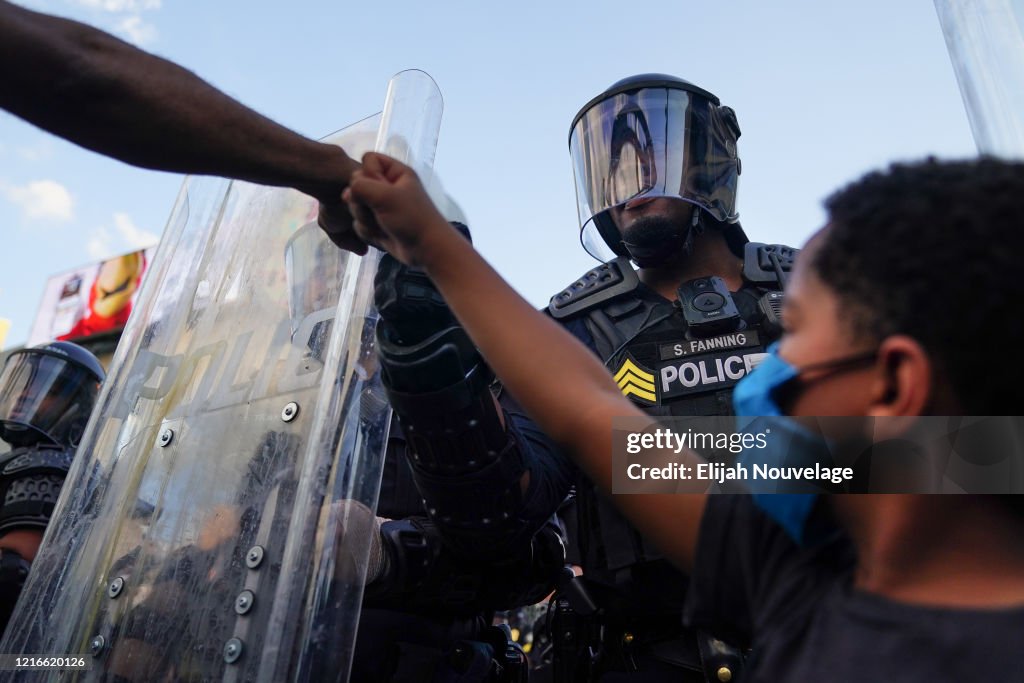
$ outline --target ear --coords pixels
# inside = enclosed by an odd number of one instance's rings
[[[932,360],[919,342],[906,335],[895,335],[884,340],[879,347],[875,381],[871,392],[872,398],[868,410],[868,415],[880,417],[911,417],[923,414],[929,403],[933,389],[933,367]]]

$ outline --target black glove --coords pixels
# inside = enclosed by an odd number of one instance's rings
[[[458,324],[441,295],[427,276],[422,270],[404,265],[388,254],[383,254],[374,281],[374,303],[380,315],[378,333],[392,343],[407,346],[414,345],[441,331]],[[454,227],[470,240],[468,228],[460,223],[452,223]]]

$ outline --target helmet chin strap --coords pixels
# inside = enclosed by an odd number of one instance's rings
[[[703,234],[705,229],[699,208],[694,207],[690,224],[682,232],[674,231],[654,242],[647,244],[630,243],[623,237],[622,242],[632,260],[641,268],[658,267],[666,265],[674,261],[688,258],[693,253],[693,247],[696,236]]]

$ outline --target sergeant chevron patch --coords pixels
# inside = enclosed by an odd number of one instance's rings
[[[627,355],[624,359],[622,364],[613,377],[625,397],[631,396],[651,404],[657,404],[657,395],[654,374],[645,370],[637,364]]]

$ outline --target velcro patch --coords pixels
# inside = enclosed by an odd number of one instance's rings
[[[662,361],[721,350],[760,346],[760,340],[756,330],[746,330],[704,339],[682,340],[678,342],[665,343],[658,345],[659,357]]]
[[[687,395],[732,387],[768,355],[758,350],[751,353],[733,352],[705,354],[680,361],[674,360],[661,364],[657,370],[657,393],[661,401]]]
[[[655,375],[644,369],[627,354],[621,365],[615,374],[614,379],[625,397],[634,397],[647,404],[657,404],[658,400],[655,382]]]

